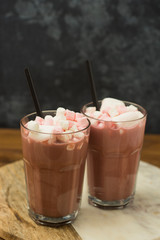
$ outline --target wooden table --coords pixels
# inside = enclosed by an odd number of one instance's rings
[[[0,167],[12,163],[21,159],[22,159],[21,140],[20,135],[20,131],[15,129],[0,129]],[[160,167],[160,135],[145,135],[143,148],[141,158],[144,161],[152,164],[158,167]],[[78,235],[77,233],[71,225],[66,225],[68,226],[61,227],[57,229],[55,229],[55,236],[57,236],[58,237],[53,239],[81,239]],[[5,238],[5,240],[8,240],[13,239],[17,239],[12,236]],[[1,231],[0,233],[0,239],[4,239],[4,235],[3,237],[2,235],[1,237]]]

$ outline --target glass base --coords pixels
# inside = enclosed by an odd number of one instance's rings
[[[97,198],[90,195],[88,196],[88,200],[89,204],[95,207],[97,207],[103,209],[119,209],[123,208],[132,201],[133,201],[134,196],[134,192],[132,195],[125,199],[113,201],[103,201]]]
[[[32,219],[33,220],[38,224],[41,225],[53,227],[58,227],[64,225],[69,224],[73,222],[77,216],[78,212],[78,210],[74,212],[73,213],[63,217],[57,218],[48,217],[38,214],[37,214],[30,209],[28,209],[29,215]]]

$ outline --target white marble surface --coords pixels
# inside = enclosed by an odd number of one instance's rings
[[[160,169],[152,165],[145,163],[141,161],[138,175],[136,191],[135,197],[134,201],[125,208],[120,210],[102,210],[89,205],[87,198],[87,189],[86,178],[85,181],[82,201],[81,210],[76,220],[73,224],[74,227],[83,240],[145,240],[160,240]]]

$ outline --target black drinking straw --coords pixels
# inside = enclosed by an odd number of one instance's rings
[[[95,85],[93,78],[92,70],[91,65],[91,63],[87,60],[86,62],[89,76],[90,86],[91,94],[93,103],[96,108],[96,110],[100,111],[99,110],[99,106],[97,98],[96,90]]]
[[[27,80],[30,90],[31,94],[34,104],[36,111],[38,116],[43,117],[42,111],[41,111],[39,103],[35,89],[33,83],[31,75],[28,68],[25,68],[25,72]]]

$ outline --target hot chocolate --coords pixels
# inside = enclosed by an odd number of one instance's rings
[[[116,206],[122,206],[128,203],[134,195],[136,178],[137,174],[144,134],[146,118],[146,111],[141,107],[135,104],[124,102],[110,98],[102,100],[100,111],[96,111],[94,107],[90,104],[84,106],[82,111],[91,121],[91,128],[87,162],[89,195],[89,202],[93,205],[101,207]]]
[[[58,115],[54,116],[55,112],[45,113],[47,115],[44,120],[38,117],[34,120],[30,120],[30,116],[21,120],[21,131],[25,171],[29,208],[29,212],[32,218],[39,223],[45,224],[60,223],[68,222],[74,219],[77,215],[81,200],[83,181],[85,163],[87,151],[89,132],[89,121],[80,114],[73,114],[72,119],[68,119],[70,115],[66,110],[63,115],[59,116]]]

